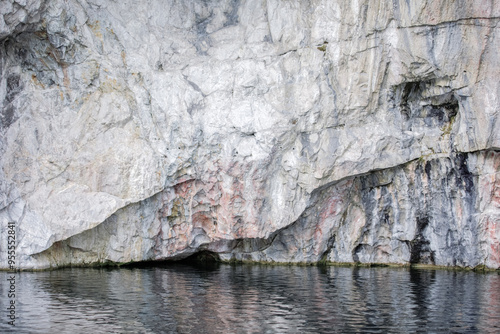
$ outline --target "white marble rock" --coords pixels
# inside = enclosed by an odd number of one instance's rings
[[[200,251],[216,252],[222,260],[281,262],[418,263],[451,266],[500,268],[500,118],[499,1],[326,0],[296,1],[274,0],[182,0],[119,1],[97,0],[8,0],[0,4],[0,269],[8,269],[7,243],[8,223],[15,223],[17,269],[39,269],[71,265],[185,258]]]

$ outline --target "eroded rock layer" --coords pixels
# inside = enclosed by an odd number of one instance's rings
[[[420,263],[450,266],[500,268],[500,195],[499,46],[500,1],[314,0],[310,1],[248,0],[204,1],[6,0],[0,4],[0,214],[1,227],[0,268],[7,268],[7,233],[15,225],[17,267],[26,269],[109,262],[181,259],[201,251],[216,252],[221,259],[278,262]]]

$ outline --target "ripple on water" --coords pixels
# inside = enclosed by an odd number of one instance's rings
[[[17,273],[16,294],[17,333],[252,333],[337,333],[354,332],[387,333],[421,332],[500,333],[500,275],[440,270],[417,270],[385,268],[306,267],[230,265],[199,267],[187,265],[170,265],[146,268],[98,269],[66,269],[47,272]],[[7,297],[6,272],[0,274],[1,289],[0,308],[5,310],[9,301]],[[11,331],[5,311],[0,327],[2,333]]]

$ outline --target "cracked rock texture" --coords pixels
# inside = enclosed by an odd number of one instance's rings
[[[5,0],[0,3],[0,268],[8,268],[7,237],[15,223],[16,268],[29,269],[108,262],[181,259],[201,251],[216,252],[221,259],[278,262],[305,262],[418,263],[451,266],[500,268],[500,80],[499,36],[500,1],[422,0],[317,0],[305,1],[265,0],[171,0],[127,1],[83,0]]]

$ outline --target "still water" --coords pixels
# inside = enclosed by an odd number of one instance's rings
[[[0,333],[33,333],[344,333],[357,332],[378,333],[443,332],[466,333],[500,333],[500,277],[498,273],[481,274],[470,272],[439,270],[417,270],[386,268],[307,267],[233,265],[199,266],[178,264],[146,268],[98,269],[66,269],[53,271],[16,273],[16,330],[8,324],[8,274],[0,271],[1,311]]]

